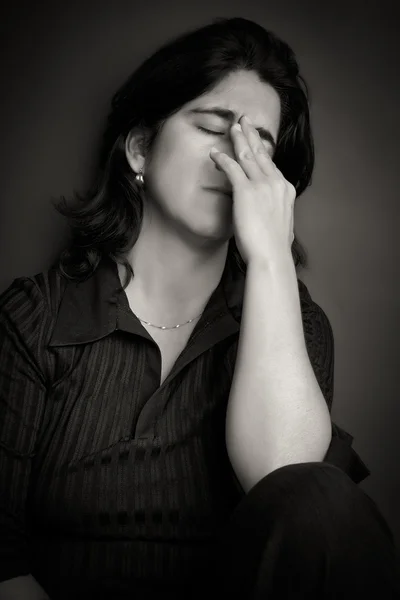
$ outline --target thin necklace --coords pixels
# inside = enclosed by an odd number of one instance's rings
[[[199,313],[201,314],[196,317],[195,317],[184,323],[176,325],[172,327],[162,326],[155,325],[151,323],[137,317],[140,321],[146,324],[163,330],[170,329],[178,328],[189,323],[190,323],[201,316],[202,313]]]

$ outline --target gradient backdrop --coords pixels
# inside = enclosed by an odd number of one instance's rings
[[[215,17],[238,16],[249,18],[274,31],[294,48],[311,91],[311,108],[316,147],[316,166],[312,185],[296,204],[295,228],[309,255],[309,269],[298,272],[316,302],[321,305],[331,320],[335,339],[335,394],[332,414],[335,421],[354,435],[354,446],[373,473],[360,485],[377,503],[392,528],[400,546],[399,387],[399,257],[397,237],[400,229],[398,201],[400,128],[397,109],[400,103],[397,34],[396,1],[248,0],[205,0],[195,3],[174,0],[137,2],[130,1],[56,2],[20,2],[0,8],[1,80],[0,142],[1,146],[0,261],[0,293],[18,276],[34,274],[49,267],[69,237],[66,225],[50,204],[50,200],[86,187],[94,164],[94,153],[112,93],[130,72],[160,44],[187,29],[203,25]]]

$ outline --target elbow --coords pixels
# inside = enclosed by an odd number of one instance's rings
[[[300,442],[296,444],[290,439],[290,445],[286,444],[274,451],[265,444],[256,444],[254,436],[247,440],[237,438],[231,432],[226,434],[226,443],[227,453],[232,467],[238,481],[246,494],[262,479],[279,468],[293,464],[312,462],[322,462],[327,454],[332,439],[331,422],[329,418],[329,426],[320,428],[317,436],[307,438],[307,442]]]

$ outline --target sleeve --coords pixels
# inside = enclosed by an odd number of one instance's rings
[[[27,525],[25,514],[25,509],[32,462],[35,455],[35,443],[44,408],[46,393],[45,379],[38,363],[38,351],[45,327],[43,316],[44,307],[43,296],[34,281],[27,277],[19,277],[0,296],[0,582],[30,573]]]
[[[328,406],[330,413],[332,408],[334,385],[334,340],[332,328],[327,315],[319,305],[312,300],[305,285],[299,281],[302,308],[303,324],[308,353],[315,374]],[[358,483],[370,475],[370,471],[352,447],[353,436],[332,421],[332,438],[326,454],[323,460],[338,467],[348,474],[354,482]]]

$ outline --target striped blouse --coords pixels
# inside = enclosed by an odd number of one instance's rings
[[[191,580],[207,586],[207,574],[212,573],[214,536],[244,493],[231,467],[224,440],[225,415],[237,351],[245,276],[228,256],[224,272],[188,342],[165,381],[160,386],[161,358],[157,345],[130,308],[114,261],[105,256],[92,276],[80,283],[67,280],[54,267],[35,275],[16,278],[0,296],[0,581],[31,573],[53,599],[88,598],[146,597],[146,590],[161,590],[164,598]],[[333,398],[334,348],[332,329],[325,312],[312,300],[305,284],[298,280],[303,323],[309,358],[330,410]],[[344,470],[357,483],[371,473],[352,447],[352,436],[332,422],[332,439],[325,460]]]

